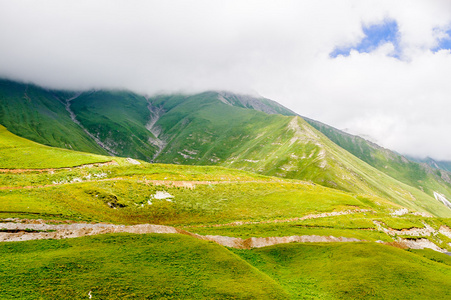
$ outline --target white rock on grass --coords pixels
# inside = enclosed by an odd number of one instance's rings
[[[139,165],[141,164],[140,162],[136,160],[131,158],[128,158],[126,159],[128,163],[135,165]]]
[[[152,199],[165,200],[169,202],[171,202],[173,201],[169,198],[173,198],[175,197],[165,191],[158,191],[153,195],[152,195],[150,199],[149,199],[147,203],[148,205],[152,205]]]
[[[389,214],[392,216],[401,216],[407,214],[408,214],[408,209],[404,208],[396,210]]]
[[[165,199],[167,200],[169,198],[174,198],[174,196],[173,196],[167,192],[165,191],[157,191],[152,197],[155,199]]]

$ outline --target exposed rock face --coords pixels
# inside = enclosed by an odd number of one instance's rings
[[[437,231],[433,228],[427,224],[424,223],[424,228],[414,228],[398,230],[390,228],[386,228],[382,225],[386,225],[384,223],[377,221],[373,221],[373,222],[376,226],[378,230],[382,231],[389,235],[393,236],[398,235],[422,236],[430,236],[436,233]]]
[[[161,126],[156,125],[157,122],[165,112],[164,108],[162,106],[160,107],[153,106],[147,98],[148,104],[148,108],[150,112],[150,117],[148,122],[145,127],[153,134],[155,138],[149,138],[149,142],[158,148],[157,152],[153,155],[152,161],[156,159],[166,146],[168,142],[167,138],[162,135],[162,130]]]
[[[56,225],[49,225],[44,223],[38,224],[16,223],[0,223],[0,229],[4,229],[4,232],[0,232],[0,242],[13,241],[21,241],[41,239],[56,239],[73,238],[100,234],[125,232],[130,233],[142,234],[147,233],[179,233],[179,230],[168,226],[147,224],[130,226],[106,224],[92,224],[80,223]]]
[[[434,192],[434,196],[436,200],[441,202],[446,206],[451,209],[451,202],[447,199],[446,198],[444,195],[436,192]]]
[[[446,252],[446,250],[442,249],[427,239],[426,238],[416,239],[405,239],[399,238],[398,241],[402,244],[406,246],[407,248],[416,249],[424,249],[426,248],[434,250],[440,252]]]
[[[101,234],[114,233],[123,233],[146,234],[150,233],[171,234],[181,234],[188,235],[203,240],[212,241],[224,246],[241,249],[261,248],[278,244],[293,243],[344,242],[365,242],[355,238],[309,235],[277,237],[253,237],[245,239],[225,236],[209,235],[205,236],[193,233],[169,226],[148,224],[134,225],[129,226],[98,223],[97,224],[79,223],[71,223],[69,221],[56,225],[47,224],[42,220],[32,220],[4,219],[5,223],[0,223],[0,242],[12,242],[42,239],[57,239],[74,238]],[[442,249],[430,241],[424,238],[414,239],[406,239],[398,238],[398,243],[407,248],[420,249],[429,248],[441,252],[446,252],[446,250]],[[451,237],[451,229],[443,225],[440,229],[440,233]]]

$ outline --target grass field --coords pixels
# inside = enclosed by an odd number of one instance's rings
[[[88,299],[90,294],[93,299],[447,299],[451,296],[450,283],[451,273],[450,258],[442,254],[425,250],[405,250],[373,243],[336,243],[286,244],[250,250],[228,249],[210,242],[202,241],[187,236],[162,234],[135,235],[131,234],[112,234],[100,236],[63,240],[48,240],[6,243],[0,244],[0,294],[2,299]]]
[[[250,250],[231,250],[247,261],[279,282],[290,295],[292,299],[449,299],[451,295],[451,268],[448,264],[431,260],[430,251],[417,251],[418,255],[407,251],[388,246],[370,243],[337,243],[335,244],[288,244]]]
[[[2,299],[88,299],[90,291],[93,299],[271,299],[288,299],[286,292],[271,278],[219,245],[180,235],[146,235],[116,234],[65,240],[48,240],[0,244],[0,295]]]
[[[57,148],[42,145],[17,136],[7,131],[5,127],[0,124],[0,168],[5,169],[30,169],[53,168],[71,167],[86,164],[111,161],[111,157],[73,151]]]

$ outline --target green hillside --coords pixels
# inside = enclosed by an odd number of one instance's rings
[[[423,257],[423,252],[413,253],[387,246],[367,243],[321,244],[289,244],[250,250],[229,250],[216,244],[178,235],[146,235],[116,234],[65,240],[49,240],[0,244],[0,293],[3,299],[86,299],[91,295],[93,299],[141,299],[145,298],[166,299],[328,299],[446,299],[450,297],[449,282],[451,275],[451,266]]]
[[[117,234],[66,240],[48,240],[27,242],[5,243],[0,244],[0,294],[2,299],[88,299],[90,292],[93,299],[270,299],[289,299],[287,293],[272,279],[221,246],[189,237],[177,235],[145,235]]]
[[[320,122],[305,118],[307,122],[320,131],[332,141],[355,156],[359,158],[380,171],[406,184],[414,187],[432,196],[435,191],[446,195],[450,199],[451,191],[451,174],[443,169],[433,168],[427,165],[411,161],[400,155],[387,149],[381,147],[362,138],[348,134]]]
[[[451,269],[447,264],[436,262],[404,250],[377,244],[356,244],[344,243],[342,244],[318,244],[314,245],[300,244],[289,244],[250,250],[232,250],[237,254],[254,266],[276,280],[290,295],[292,299],[447,299],[451,297],[450,283]]]
[[[6,80],[0,80],[0,124],[4,126],[10,131],[15,134],[42,144],[57,147],[100,154],[107,154],[107,152],[97,145],[80,127],[72,121],[69,113],[65,108],[65,103],[61,102],[52,92],[30,84],[23,84]],[[75,93],[66,91],[65,95],[72,97]]]
[[[449,214],[448,209],[432,198],[432,192],[427,194],[399,182],[370,166],[336,145],[309,125],[299,117],[288,117],[280,115],[270,115],[257,111],[231,106],[217,100],[217,96],[213,91],[193,96],[161,96],[150,100],[154,106],[163,108],[165,112],[156,123],[165,135],[167,144],[162,153],[155,160],[161,162],[187,164],[211,164],[227,166],[279,177],[309,180],[322,185],[347,191],[370,194],[388,198],[404,206],[417,210],[425,210],[431,213],[444,216]],[[439,190],[449,197],[451,190],[440,188]]]
[[[144,97],[128,92],[119,91],[115,92],[99,91],[85,92],[71,101],[71,108],[80,123],[92,134],[105,144],[108,149],[113,153],[120,156],[127,156],[150,161],[157,150],[149,141],[155,138],[154,136],[145,126],[149,120],[150,112],[147,106],[149,105]]]
[[[84,153],[46,146],[39,144],[17,136],[11,133],[4,127],[0,124],[0,169],[31,169],[54,168],[70,167],[88,164],[111,161],[111,157],[96,155],[88,153]]]

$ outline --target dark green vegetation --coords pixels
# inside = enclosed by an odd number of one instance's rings
[[[288,295],[279,284],[226,249],[216,244],[180,235],[146,235],[117,234],[64,240],[45,240],[28,242],[0,243],[0,294],[2,299],[88,299],[90,291],[93,299],[279,299],[289,299]]]
[[[148,142],[156,137],[144,126],[149,120],[149,112],[147,100],[143,97],[129,92],[111,92],[99,91],[83,93],[71,101],[71,109],[77,117],[77,119],[88,131],[101,140],[107,149],[111,149],[112,153],[122,156],[128,156],[145,160],[150,161],[155,153],[157,147]]]
[[[298,299],[448,299],[451,295],[449,283],[451,269],[447,256],[423,250],[408,251],[374,243],[308,244],[286,244],[250,250],[227,249],[211,242],[201,241],[188,236],[156,234],[139,235],[127,234],[116,234],[63,240],[48,240],[6,243],[0,244],[0,294],[3,299],[87,299],[90,292],[94,299]]]
[[[293,299],[303,299],[307,298],[320,299],[447,299],[451,297],[450,283],[451,269],[449,265],[443,264],[403,250],[383,245],[364,243],[342,244],[288,244],[250,250],[231,250],[244,259],[273,278],[287,290]]]
[[[52,146],[100,154],[108,154],[100,147],[76,124],[71,119],[70,115],[65,108],[65,103],[61,102],[52,92],[30,84],[22,84],[5,80],[0,80],[0,124],[5,126],[8,130],[15,134],[39,143]],[[67,98],[72,97],[74,93],[68,93]]]

